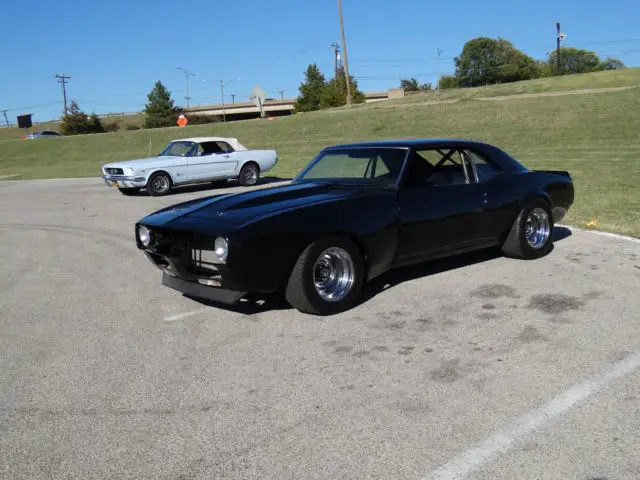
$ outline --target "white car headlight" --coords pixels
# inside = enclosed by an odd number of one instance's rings
[[[141,243],[145,246],[149,246],[151,242],[151,233],[146,227],[141,225],[138,229],[138,236]]]
[[[228,253],[228,243],[226,239],[221,237],[217,237],[214,243],[215,253],[218,258],[222,261],[226,261]]]

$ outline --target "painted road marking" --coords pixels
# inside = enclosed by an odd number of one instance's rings
[[[540,408],[526,414],[504,429],[496,432],[480,444],[458,456],[451,461],[424,477],[423,480],[445,480],[464,479],[472,472],[477,470],[498,455],[507,451],[517,440],[567,411],[575,405],[601,390],[611,382],[632,372],[640,366],[640,353],[628,356],[597,377],[579,384],[567,391],[560,394]]]
[[[166,317],[164,319],[165,322],[173,322],[179,320],[180,320],[193,316],[201,314],[211,309],[209,308],[201,308],[203,309],[194,310]]]

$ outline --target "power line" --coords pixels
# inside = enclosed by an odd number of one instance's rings
[[[419,62],[436,62],[440,60],[453,60],[457,57],[437,57],[420,57],[400,59],[382,59],[378,58],[362,59],[356,59],[351,62],[354,63],[361,64],[366,63],[384,63],[397,64]],[[567,43],[569,45],[576,47],[581,46],[600,45],[620,43],[631,43],[640,42],[640,38],[635,38],[633,39],[623,39],[599,41],[595,42]],[[556,47],[556,44],[546,44],[541,46],[518,49],[522,52],[529,52],[537,50],[548,50]],[[606,54],[598,54],[601,55],[608,55]]]
[[[66,84],[69,79],[71,79],[71,75],[60,74],[56,74],[55,76],[58,80],[57,79],[58,83],[61,83],[62,87],[63,97],[64,107],[64,111],[65,117],[67,114],[67,105],[66,88]]]

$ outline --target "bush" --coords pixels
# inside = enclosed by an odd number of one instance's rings
[[[126,129],[130,131],[139,130],[141,127],[139,125],[135,124],[128,124],[126,127]]]
[[[119,131],[120,127],[119,121],[115,120],[104,124],[104,131],[107,132],[114,132]]]
[[[186,115],[188,122],[188,124],[191,125],[206,124],[218,122],[220,121],[219,117],[215,115],[206,115],[188,114]]]

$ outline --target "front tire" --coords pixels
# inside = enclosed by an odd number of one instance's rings
[[[146,188],[148,193],[152,196],[161,196],[166,195],[170,192],[172,184],[171,179],[167,173],[163,172],[157,172],[152,174],[148,181]]]
[[[364,282],[364,262],[358,247],[349,237],[337,235],[316,240],[302,252],[291,272],[285,291],[285,298],[292,307],[302,312],[317,315],[329,315],[339,313],[353,308],[359,299]]]
[[[259,168],[256,164],[252,163],[248,163],[243,166],[240,171],[239,176],[239,184],[243,186],[252,186],[257,184],[260,177],[260,173]]]
[[[552,213],[550,207],[547,202],[542,199],[535,199],[525,206],[521,211],[515,221],[502,247],[504,254],[511,257],[526,259],[534,259],[539,258],[548,254],[552,247],[552,239],[554,224]]]

